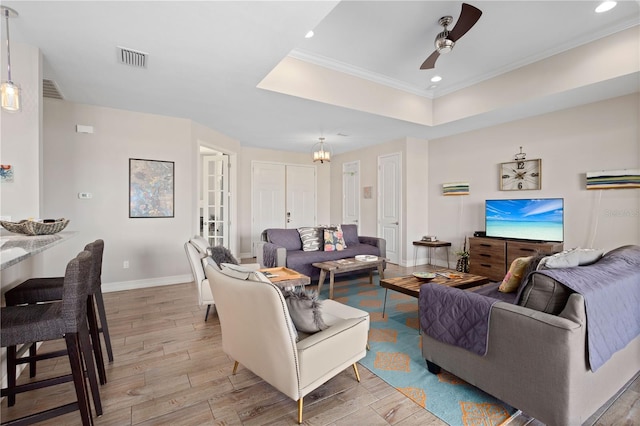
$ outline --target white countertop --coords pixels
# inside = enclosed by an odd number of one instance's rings
[[[64,231],[51,235],[45,235],[31,236],[13,233],[10,233],[3,229],[0,235],[0,259],[1,265],[0,270],[3,270],[39,253],[40,253],[77,235],[76,231]]]

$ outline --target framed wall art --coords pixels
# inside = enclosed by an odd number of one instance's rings
[[[137,159],[129,158],[129,218],[161,218],[174,217],[174,162],[168,161]]]

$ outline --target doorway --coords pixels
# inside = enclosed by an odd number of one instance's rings
[[[342,223],[347,224],[359,224],[360,216],[360,195],[359,191],[360,185],[360,161],[354,161],[352,162],[343,163],[343,218]]]

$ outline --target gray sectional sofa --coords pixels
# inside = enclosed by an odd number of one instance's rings
[[[624,246],[609,252],[593,264],[531,273],[514,302],[492,301],[489,316],[486,354],[480,355],[426,332],[422,338],[422,353],[432,373],[437,373],[442,368],[542,422],[550,426],[581,425],[640,372],[640,251],[640,246]],[[436,321],[427,321],[429,307],[438,302],[431,291],[433,284],[422,285],[419,302],[421,326],[424,331]],[[445,288],[446,298],[460,296],[470,302],[473,298],[489,296]],[[595,322],[601,316],[602,322]]]
[[[310,251],[303,250],[301,238],[297,229],[291,229],[273,228],[264,230],[262,234],[262,241],[256,247],[257,262],[263,267],[285,266],[298,272],[308,276],[312,279],[317,279],[321,271],[312,265],[311,263],[355,257],[357,255],[373,255],[386,258],[386,243],[383,238],[362,236],[358,235],[357,225],[349,224],[342,224],[342,229],[346,246],[345,250],[335,251],[323,251],[321,243],[320,250]]]

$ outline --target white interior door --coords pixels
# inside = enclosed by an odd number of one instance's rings
[[[358,161],[343,163],[343,218],[342,223],[349,224],[358,224],[360,219],[360,194],[359,190],[360,186],[360,162]]]
[[[316,223],[316,167],[287,165],[286,170],[286,228],[298,228],[304,226],[314,226]]]
[[[286,166],[281,164],[259,163],[254,163],[252,167],[252,253],[255,257],[255,244],[261,240],[260,236],[263,230],[270,228],[286,228],[286,194],[285,190],[286,174]]]
[[[208,240],[210,246],[222,246],[229,247],[229,225],[230,221],[229,202],[229,156],[221,154],[219,155],[203,156],[202,167],[203,174],[202,215],[202,236]]]
[[[378,198],[379,236],[385,238],[386,242],[386,252],[389,262],[399,264],[400,260],[401,235],[400,230],[402,193],[401,192],[401,157],[400,153],[387,155],[378,157],[378,180],[379,194]]]

